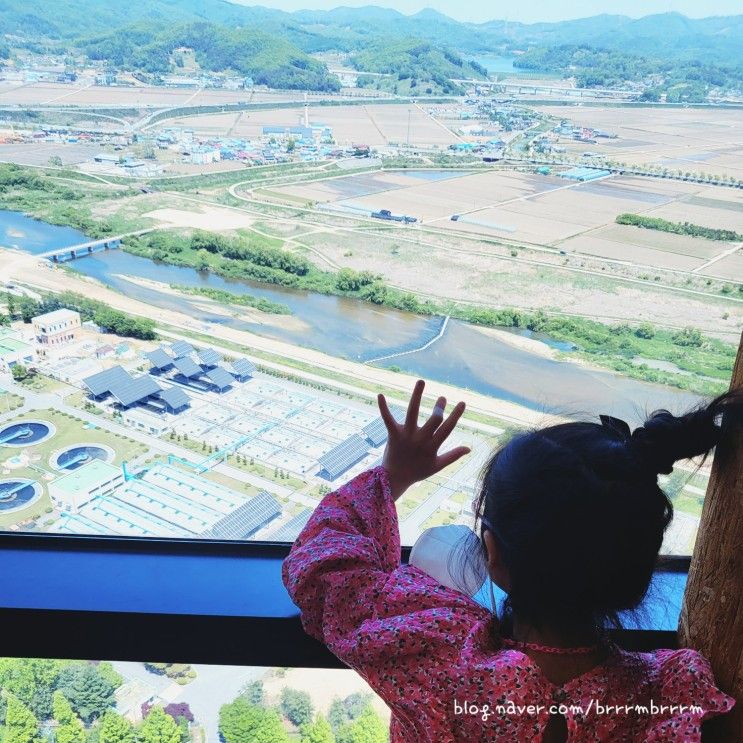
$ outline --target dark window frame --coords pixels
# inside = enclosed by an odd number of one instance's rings
[[[342,668],[342,664],[319,642],[304,634],[298,612],[281,583],[280,567],[290,548],[289,543],[161,539],[16,533],[0,533],[0,560],[4,566],[0,602],[3,631],[0,635],[0,657],[26,657],[204,663],[230,665]],[[676,646],[676,631],[643,625],[640,615],[640,628],[614,632],[615,638],[626,649],[639,650]],[[661,558],[657,570],[661,573],[688,574],[690,557],[670,556]],[[409,558],[410,547],[401,549],[403,563]]]

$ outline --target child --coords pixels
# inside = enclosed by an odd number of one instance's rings
[[[656,481],[659,473],[671,473],[674,461],[708,453],[721,438],[720,413],[741,420],[743,396],[731,393],[679,418],[660,410],[632,433],[625,422],[602,415],[600,423],[570,422],[519,435],[496,452],[486,467],[476,507],[482,538],[478,548],[493,582],[507,593],[506,606],[499,619],[466,595],[446,587],[413,566],[402,565],[395,502],[414,483],[436,473],[468,453],[465,446],[437,454],[465,410],[461,402],[444,421],[445,400],[440,397],[429,420],[417,426],[424,382],[417,382],[404,423],[397,424],[381,394],[378,402],[389,436],[382,465],[359,476],[322,500],[283,564],[284,583],[301,610],[304,627],[369,683],[391,708],[391,743],[518,742],[688,742],[701,740],[701,721],[730,710],[735,702],[716,688],[707,660],[690,649],[627,653],[609,641],[605,629],[618,625],[617,612],[637,607],[647,590],[673,506]]]

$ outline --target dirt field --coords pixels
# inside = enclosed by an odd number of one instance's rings
[[[408,142],[408,117],[410,121],[409,141],[413,144],[445,147],[457,141],[457,137],[417,105],[371,105],[361,106],[309,106],[308,117],[310,125],[325,125],[331,127],[336,142],[340,145],[360,143],[376,146]],[[168,122],[168,126],[179,126],[194,129],[197,133],[252,138],[260,137],[263,126],[298,126],[303,124],[304,108],[300,107],[295,109],[269,109],[239,114],[220,114],[185,117]]]
[[[255,219],[238,211],[204,206],[198,211],[193,208],[188,210],[170,209],[159,209],[143,214],[143,216],[156,220],[160,223],[174,226],[216,231],[226,231],[249,227]]]
[[[616,215],[627,212],[659,217],[674,221],[689,221],[706,226],[740,229],[743,210],[743,193],[729,188],[697,185],[685,182],[635,177],[614,177],[586,183],[577,183],[557,177],[502,171],[469,174],[465,172],[445,180],[424,180],[404,171],[344,177],[318,183],[272,189],[292,198],[323,203],[325,207],[364,213],[386,208],[397,214],[407,214],[417,217],[424,225],[454,231],[496,236],[534,245],[556,247],[563,250],[625,261],[651,268],[665,268],[735,279],[736,255],[721,259],[707,267],[706,263],[735,248],[730,243],[683,236],[615,224]],[[453,214],[460,215],[457,221],[450,220]]]
[[[595,152],[628,164],[658,165],[671,169],[743,178],[743,109],[707,109],[611,107],[534,106],[547,114],[570,121],[573,125],[599,128],[618,135],[617,139],[599,138],[596,144],[574,142],[562,136],[559,144],[572,153]]]
[[[144,107],[163,107],[183,105],[206,105],[242,102],[278,102],[303,100],[304,93],[300,91],[277,92],[269,91],[231,90],[183,88],[171,88],[147,86],[105,86],[51,83],[19,84],[15,83],[0,83],[0,103],[4,105],[10,104],[63,105],[102,105]]]

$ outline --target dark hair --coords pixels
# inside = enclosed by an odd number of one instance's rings
[[[656,411],[634,432],[621,420],[601,415],[601,422],[567,422],[520,434],[495,452],[483,470],[482,483],[474,511],[482,529],[492,531],[511,580],[505,611],[536,627],[545,626],[563,630],[588,627],[605,628],[618,625],[617,612],[636,608],[647,592],[665,532],[674,513],[671,502],[658,483],[658,473],[671,473],[674,461],[706,455],[716,446],[729,422],[740,424],[743,415],[743,391],[727,393],[678,417],[665,410]]]

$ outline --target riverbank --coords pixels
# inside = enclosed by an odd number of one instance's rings
[[[374,387],[394,391],[399,402],[404,401],[412,388],[414,380],[413,376],[395,372],[328,355],[315,350],[289,344],[249,332],[211,323],[204,323],[185,314],[158,307],[157,322],[211,339],[216,344],[222,341],[239,346],[248,355],[255,350],[309,366],[314,370],[310,375],[322,378],[325,372],[328,376],[327,385],[334,387],[333,375],[341,374],[349,378]],[[6,277],[37,290],[59,292],[62,288],[79,293],[134,316],[152,318],[153,308],[148,304],[116,292],[92,279],[57,268],[32,256],[14,251],[0,250],[0,256],[8,269]],[[437,395],[442,394],[452,401],[461,399],[466,402],[472,415],[490,416],[515,425],[537,426],[560,420],[557,416],[440,382],[429,385],[433,392],[426,396],[426,402],[432,405]],[[301,377],[304,372],[295,366],[285,365],[286,373]],[[12,259],[5,264],[6,254],[12,254]]]
[[[241,236],[229,237],[197,233],[190,235],[152,233],[125,241],[122,249],[133,255],[171,265],[212,273],[227,280],[245,280],[343,298],[426,317],[447,316],[477,326],[503,330],[510,328],[544,335],[571,347],[562,357],[621,374],[632,379],[668,386],[706,396],[718,395],[727,388],[735,355],[735,346],[688,329],[675,332],[653,327],[650,323],[608,325],[581,317],[547,315],[539,310],[531,312],[505,308],[493,308],[431,298],[422,299],[414,294],[389,286],[383,277],[367,271],[358,272],[348,268],[335,272],[320,269],[297,253],[280,248],[281,241]],[[633,362],[636,357],[672,363],[680,369],[680,373]]]
[[[141,277],[121,274],[111,274],[114,278],[177,298],[186,298],[193,297],[199,301],[193,305],[211,314],[237,318],[243,321],[260,325],[264,325],[296,331],[304,331],[308,330],[308,325],[299,318],[291,315],[290,310],[284,306],[281,312],[266,312],[245,302],[235,301],[244,297],[223,292],[229,296],[229,301],[219,297],[219,292],[215,292],[216,296],[210,296],[210,290],[166,284],[167,283]],[[67,268],[72,273],[78,273],[71,267]],[[266,300],[255,300],[259,303]],[[265,303],[270,305],[275,303]]]

